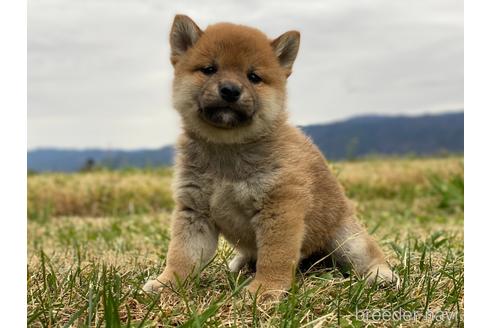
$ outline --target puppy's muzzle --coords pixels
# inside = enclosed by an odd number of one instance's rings
[[[248,111],[238,108],[231,106],[208,106],[199,109],[199,113],[201,118],[208,123],[216,127],[220,128],[229,129],[249,124],[252,120],[254,113],[253,111]]]

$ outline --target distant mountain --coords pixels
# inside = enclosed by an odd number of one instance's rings
[[[437,115],[409,116],[389,116],[375,115],[355,117],[341,122],[304,126],[303,130],[321,150],[328,159],[336,160],[361,157],[374,154],[395,155],[411,154],[422,155],[430,155],[440,153],[464,153],[464,112],[457,112]],[[77,171],[92,163],[113,168],[169,165],[173,163],[174,150],[172,146],[166,146],[160,149],[150,150],[136,150],[132,151],[91,149],[85,150],[55,149],[38,149],[27,152],[27,165],[29,170],[38,171],[64,171],[68,172]]]
[[[32,151],[28,151],[27,158],[27,164],[28,170],[39,171],[57,171],[68,172],[79,171],[91,161],[96,165],[99,165],[113,168],[159,166],[173,164],[174,150],[173,146],[166,146],[162,148],[153,150],[136,150],[132,151],[91,149],[83,150],[57,149],[37,149]]]
[[[306,126],[302,128],[306,134],[310,136],[315,144],[319,147],[326,157],[332,160],[361,157],[373,154],[398,155],[406,154],[427,155],[445,152],[450,153],[464,153],[464,112],[434,115],[426,115],[413,117],[409,116],[384,116],[376,115],[356,117],[345,121],[328,124]]]

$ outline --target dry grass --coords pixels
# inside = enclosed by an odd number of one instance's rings
[[[379,159],[375,158],[370,160],[338,163],[338,162],[330,164],[331,168],[335,172],[342,183],[347,186],[362,185],[368,185],[372,187],[387,188],[394,186],[396,187],[409,184],[428,185],[428,179],[429,175],[437,175],[443,178],[448,178],[463,171],[463,162],[462,158],[431,158],[415,160],[400,158],[395,158]]]
[[[145,213],[161,209],[171,209],[173,205],[170,190],[171,171],[167,168],[157,170],[131,170],[119,172],[102,170],[97,172],[70,174],[58,173],[43,174],[30,176],[28,180],[28,213],[29,217],[69,216],[73,215],[88,216],[119,215]]]
[[[189,281],[185,288],[165,292],[161,298],[142,293],[139,288],[151,276],[155,276],[163,267],[167,247],[170,203],[168,171],[100,172],[69,175],[54,174],[29,176],[29,217],[28,226],[28,320],[30,326],[40,327],[69,326],[147,327],[194,326],[233,327],[237,326],[302,327],[341,326],[345,327],[384,326],[414,327],[429,326],[463,326],[463,162],[462,158],[441,159],[406,159],[376,160],[333,164],[347,191],[358,205],[362,219],[381,244],[403,281],[401,289],[374,289],[336,270],[317,267],[308,272],[299,270],[297,281],[284,301],[271,307],[258,306],[240,290],[253,273],[230,274],[225,267],[233,251],[223,243],[215,259],[203,272],[200,279]],[[368,318],[356,317],[356,311],[367,310],[377,315],[379,310],[419,314],[444,312],[456,316],[444,321],[421,318],[417,320],[384,320],[376,317]],[[39,209],[45,200],[56,210],[41,215]],[[92,201],[97,203],[97,211],[85,209]],[[136,213],[126,210],[131,203],[141,211]],[[156,200],[146,207],[146,197]],[[119,206],[107,205],[108,200]],[[160,196],[166,201],[157,201]]]

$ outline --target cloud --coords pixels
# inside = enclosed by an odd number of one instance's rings
[[[155,147],[174,142],[179,132],[179,119],[171,106],[170,94],[172,70],[168,57],[169,51],[167,36],[173,16],[177,13],[189,14],[202,27],[218,21],[228,21],[255,26],[274,37],[290,29],[299,29],[302,35],[301,50],[289,83],[289,107],[292,123],[299,124],[326,122],[366,113],[414,113],[444,111],[463,107],[463,5],[461,1],[440,0],[407,2],[370,0],[358,1],[226,1],[94,0],[88,1],[47,0],[28,2],[28,147],[52,146],[65,147],[116,147],[120,148]]]

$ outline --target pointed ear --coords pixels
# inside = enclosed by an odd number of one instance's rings
[[[188,49],[194,45],[202,34],[203,33],[199,27],[188,16],[184,15],[176,15],[173,22],[171,31],[170,35],[171,55],[171,61],[174,66],[180,58]]]
[[[287,70],[287,76],[289,76],[291,72],[293,64],[297,55],[299,49],[300,39],[300,33],[297,31],[290,31],[281,35],[271,42],[271,44],[281,66]]]

